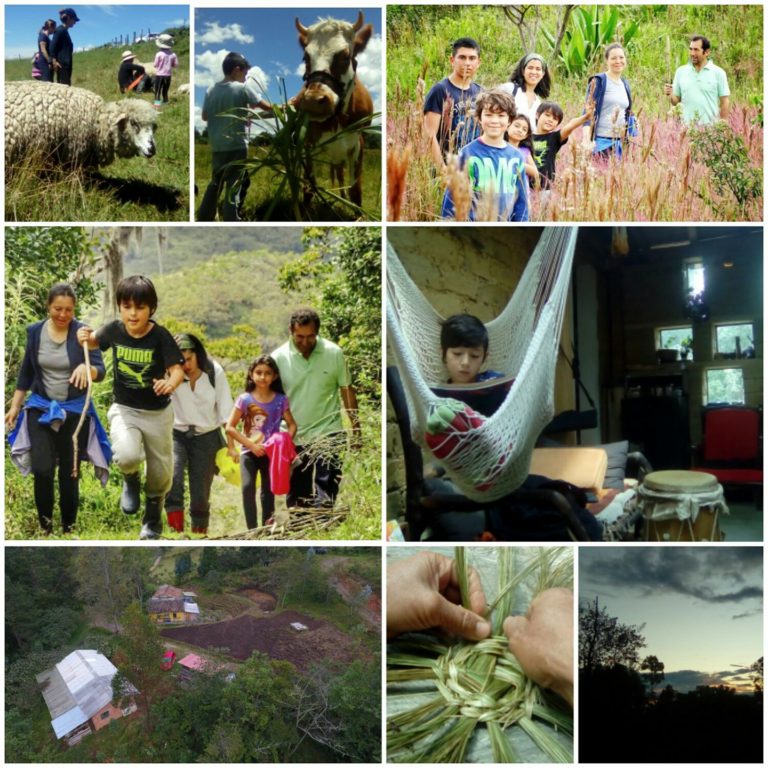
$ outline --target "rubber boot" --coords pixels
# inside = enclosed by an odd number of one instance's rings
[[[207,535],[208,531],[207,527],[194,526],[191,528],[191,532],[196,534]]]
[[[139,538],[141,540],[152,540],[160,538],[163,530],[161,511],[164,499],[161,497],[146,498],[145,512],[141,523],[143,523]]]
[[[140,507],[140,478],[138,473],[124,475],[122,492],[120,499],[120,505],[123,513],[130,515],[137,513]]]
[[[178,533],[182,533],[184,529],[184,510],[166,510],[167,518],[169,527]]]

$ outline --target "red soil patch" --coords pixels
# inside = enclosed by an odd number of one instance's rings
[[[262,611],[273,611],[277,604],[277,600],[275,596],[252,587],[247,587],[240,590],[240,593],[256,604]]]
[[[270,617],[258,618],[246,614],[230,620],[207,625],[161,629],[162,636],[205,648],[228,648],[230,656],[243,660],[248,659],[253,651],[262,652],[277,660],[289,661],[302,671],[307,670],[314,662],[330,659],[348,663],[360,658],[360,650],[347,635],[326,622],[314,619],[302,613],[288,610]],[[293,622],[300,622],[309,628],[305,631],[296,631],[289,625]]]

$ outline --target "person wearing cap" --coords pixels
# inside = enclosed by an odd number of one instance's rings
[[[50,51],[51,66],[56,75],[57,82],[66,85],[71,85],[73,65],[73,55],[74,47],[68,30],[80,20],[73,8],[65,8],[58,11],[61,23],[56,29],[51,40]]]
[[[174,43],[173,38],[168,34],[160,34],[156,40],[156,44],[159,49],[154,60],[154,65],[156,72],[154,82],[155,106],[169,102],[169,92],[172,74],[172,70],[178,66],[178,60],[176,54],[171,50]]]
[[[219,218],[224,221],[239,221],[241,204],[245,197],[250,179],[242,166],[248,155],[247,121],[243,119],[245,110],[254,108],[271,109],[271,105],[262,99],[253,78],[246,78],[251,65],[240,53],[230,52],[225,57],[222,64],[224,78],[209,88],[206,94],[202,108],[202,120],[207,123],[208,143],[211,153],[212,178],[206,189],[197,214],[197,221],[214,221],[217,213],[219,197],[224,195]]]
[[[522,57],[518,62],[510,77],[509,82],[503,84],[498,87],[513,96],[517,114],[526,115],[532,127],[536,127],[538,108],[543,101],[548,99],[551,87],[551,78],[545,60],[540,54],[533,52]]]
[[[238,457],[232,439],[225,441],[221,429],[228,419],[233,407],[233,397],[224,371],[219,363],[209,357],[202,342],[193,334],[181,334],[175,338],[184,359],[183,368],[185,379],[170,396],[174,415],[173,434],[173,449],[174,463],[172,487],[164,502],[169,526],[180,533],[184,531],[184,497],[185,473],[189,475],[189,505],[192,533],[207,535],[210,513],[210,491],[216,467],[216,453],[227,444],[231,456]]]
[[[143,85],[146,78],[146,69],[135,61],[136,57],[129,49],[122,53],[120,65],[118,71],[118,81],[119,89],[121,93],[132,90],[136,90],[136,92],[142,92],[144,89]],[[133,85],[140,77],[141,79],[135,86]]]

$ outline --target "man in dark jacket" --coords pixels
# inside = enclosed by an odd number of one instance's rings
[[[73,8],[65,8],[60,11],[61,24],[56,28],[50,45],[51,63],[58,84],[71,85],[73,61],[73,44],[68,30],[80,20]]]

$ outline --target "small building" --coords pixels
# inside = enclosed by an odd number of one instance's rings
[[[57,739],[65,739],[70,747],[76,744],[85,736],[106,726],[113,720],[129,715],[138,709],[132,698],[127,708],[113,707],[112,681],[118,669],[103,655],[94,650],[77,650],[67,656],[53,668],[35,676],[51,716],[51,724]],[[134,687],[130,692],[137,693]]]
[[[207,660],[196,654],[190,653],[177,662],[180,668],[179,677],[182,681],[186,681],[191,680],[194,675],[204,671],[213,671],[213,668]]]
[[[168,585],[162,585],[149,600],[148,607],[148,614],[151,620],[158,624],[177,623],[189,623],[199,621],[200,617],[200,610],[196,600],[196,595],[192,592],[185,592],[178,588]]]

